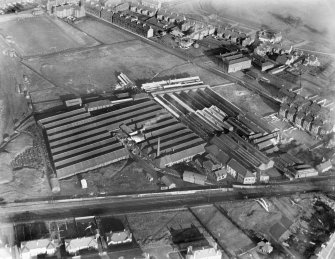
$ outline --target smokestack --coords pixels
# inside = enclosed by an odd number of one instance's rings
[[[160,137],[158,137],[157,150],[157,157],[161,156],[160,155]]]

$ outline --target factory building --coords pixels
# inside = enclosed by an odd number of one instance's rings
[[[106,100],[99,100],[97,101],[91,102],[85,105],[86,110],[89,112],[102,109],[107,108],[112,106],[114,105],[110,102],[112,101]]]
[[[266,71],[273,68],[275,65],[275,63],[269,59],[266,59],[265,57],[255,54],[252,57],[252,62],[258,69],[259,67],[261,71]]]
[[[251,59],[242,55],[241,53],[235,54],[233,51],[232,54],[229,53],[222,55],[217,56],[218,61],[218,65],[223,68],[229,73],[234,72],[241,71],[239,70],[247,69],[252,67],[251,63]]]
[[[293,174],[296,179],[300,178],[304,178],[309,177],[318,176],[318,171],[309,165],[302,164],[304,165],[298,165],[294,166],[293,170]]]
[[[205,142],[165,111],[155,101],[146,98],[133,101],[129,101],[124,104],[115,104],[110,112],[103,108],[98,114],[87,112],[86,108],[81,108],[68,111],[39,120],[39,124],[44,128],[49,142],[50,152],[58,178],[65,178],[78,173],[84,172],[110,164],[129,157],[129,152],[112,133],[120,129],[120,125],[126,125],[129,130],[136,133],[132,137],[133,139],[137,138],[136,142],[142,153],[154,159],[159,167],[165,167],[191,158],[197,154],[205,152],[204,148]],[[140,130],[138,134],[136,132]]]
[[[234,105],[207,86],[198,78],[194,79],[184,78],[186,79],[178,79],[178,82],[171,82],[167,81],[155,82],[142,85],[142,88],[151,93],[154,99],[161,105],[203,139],[209,141],[210,145],[202,146],[202,152],[204,148],[216,162],[217,160],[224,168],[233,159],[242,165],[246,170],[239,170],[240,172],[238,180],[243,183],[253,183],[256,179],[256,174],[273,167],[274,162],[258,149],[272,149],[276,142],[277,134],[274,128],[269,127],[266,123],[261,121],[252,114],[246,114]],[[233,174],[233,170],[229,167],[226,172]],[[237,173],[235,169],[235,179],[237,180]],[[216,135],[219,133],[224,133],[219,136]]]
[[[207,177],[204,175],[197,173],[196,173],[189,171],[184,171],[183,175],[183,179],[184,181],[200,185],[205,185],[205,184]]]

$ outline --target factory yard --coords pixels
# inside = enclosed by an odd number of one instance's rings
[[[126,194],[130,192],[141,192],[158,191],[159,187],[155,183],[150,183],[143,173],[136,172],[135,168],[138,168],[138,164],[132,161],[124,160],[114,164],[85,173],[80,175],[87,181],[87,189],[83,189],[77,176],[71,177],[60,181],[61,192],[58,195],[82,195],[103,193],[107,195],[113,195]]]
[[[6,39],[7,43],[13,47],[21,56],[42,55],[74,48],[94,46],[99,44],[96,40],[73,28],[69,25],[57,19],[43,15],[41,16],[33,16],[29,17],[13,16],[13,20],[2,22],[0,18],[1,33],[2,37]]]
[[[243,110],[247,112],[251,112],[256,114],[259,116],[263,116],[267,114],[276,112],[278,108],[273,104],[259,95],[245,88],[238,84],[229,84],[231,85],[213,87],[212,89],[230,101]]]

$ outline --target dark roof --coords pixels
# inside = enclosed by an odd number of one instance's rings
[[[247,173],[247,169],[234,159],[231,159],[228,163],[227,165],[233,169],[239,174],[246,175]]]
[[[218,161],[224,165],[226,165],[230,158],[230,156],[228,154],[221,150],[215,145],[205,146],[206,151],[214,156]]]

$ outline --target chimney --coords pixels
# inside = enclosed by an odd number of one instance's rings
[[[157,157],[161,156],[160,155],[160,137],[158,137],[157,150]]]

